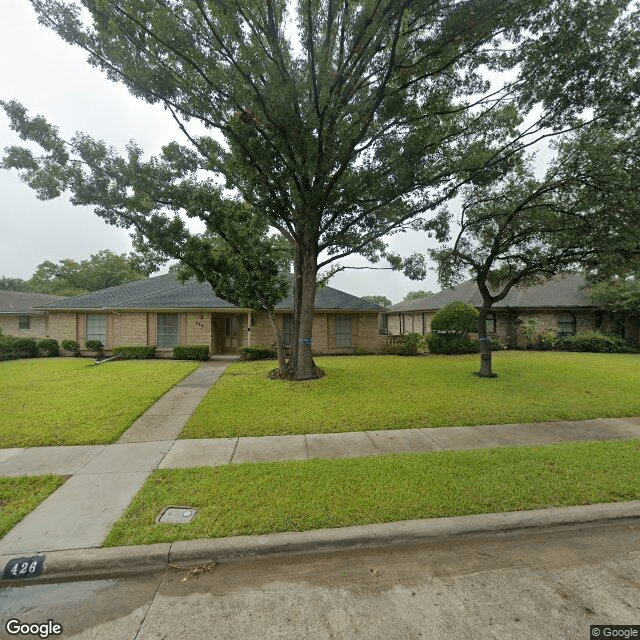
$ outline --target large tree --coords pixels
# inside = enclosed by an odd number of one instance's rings
[[[451,245],[431,252],[437,263],[441,283],[447,287],[471,274],[483,299],[478,322],[481,362],[479,377],[493,377],[490,343],[486,328],[487,316],[492,306],[505,298],[514,287],[534,284],[552,276],[580,269],[588,271],[592,277],[603,279],[637,265],[640,258],[640,132],[637,121],[627,121],[618,132],[596,126],[577,132],[558,146],[557,153],[545,176],[537,179],[525,158],[502,179],[487,186],[465,188],[457,235]],[[635,281],[631,280],[620,284],[620,291],[637,289]],[[602,285],[595,289],[603,296],[612,289]]]
[[[148,277],[149,272],[141,266],[139,257],[134,254],[116,254],[109,250],[102,250],[86,259],[79,262],[71,259],[64,259],[57,262],[45,261],[38,265],[33,275],[28,282],[31,291],[66,296],[80,295]]]
[[[290,243],[294,257],[294,330],[291,363],[293,378],[306,379],[317,375],[310,349],[317,270],[353,253],[376,261],[384,254],[386,234],[411,227],[443,234],[447,219],[433,213],[463,182],[490,180],[500,175],[513,152],[546,134],[544,127],[573,127],[573,116],[592,106],[594,118],[615,118],[617,108],[601,107],[624,102],[634,60],[637,25],[632,0],[245,0],[31,0],[41,22],[88,52],[90,61],[143,100],[165,105],[188,139],[190,146],[168,145],[161,158],[148,161],[142,176],[134,173],[141,164],[141,152],[132,146],[125,157],[81,134],[63,145],[55,129],[7,104],[13,126],[22,137],[42,144],[44,157],[13,149],[8,166],[23,169],[27,180],[45,198],[69,188],[76,202],[94,201],[97,213],[112,223],[144,229],[144,217],[185,213],[211,221],[226,212],[210,176],[218,176]],[[505,73],[491,85],[482,75],[486,68]],[[168,173],[171,181],[163,186],[153,172]],[[538,116],[521,126],[523,116],[535,112]]]

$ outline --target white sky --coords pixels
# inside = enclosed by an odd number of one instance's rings
[[[162,145],[174,139],[183,141],[182,134],[161,107],[148,105],[132,97],[122,85],[115,84],[86,62],[86,55],[79,49],[66,44],[56,35],[38,23],[28,0],[0,0],[0,99],[16,99],[27,107],[31,114],[40,114],[59,127],[63,136],[68,137],[79,130],[121,148],[132,138],[148,153],[156,153]],[[132,250],[127,231],[106,224],[87,207],[74,207],[64,198],[43,202],[37,200],[32,190],[21,182],[16,172],[0,171],[0,275],[28,279],[41,261],[68,258],[80,260],[104,248],[120,253]],[[402,300],[408,291],[419,289],[437,291],[439,287],[433,270],[423,282],[412,281],[397,272],[356,270],[340,273],[331,280],[330,285],[356,295],[385,295],[394,303]],[[391,249],[403,255],[425,251],[434,244],[423,233],[398,234],[390,240]],[[0,112],[0,149],[21,142],[10,129],[4,112]],[[346,264],[365,265],[365,261],[354,258]]]

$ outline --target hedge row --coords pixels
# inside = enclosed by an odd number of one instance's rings
[[[209,347],[208,345],[191,345],[189,346],[177,346],[173,348],[173,359],[182,360],[197,360],[204,361],[208,360],[210,356]]]
[[[240,348],[239,351],[240,359],[246,361],[255,360],[274,359],[277,355],[275,349],[269,346],[255,345],[257,346],[248,346]]]

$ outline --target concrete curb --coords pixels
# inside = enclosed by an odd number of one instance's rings
[[[634,518],[640,518],[640,501],[622,502],[535,510],[416,520],[309,531],[196,540],[162,544],[94,549],[83,549],[45,553],[46,558],[42,576],[33,580],[0,580],[0,584],[24,585],[30,583],[102,578],[159,571],[172,567],[193,567],[213,559],[223,562],[248,557],[288,554],[297,554],[402,545],[480,534],[492,534],[536,528],[540,529]],[[16,556],[0,555],[0,566],[3,570],[7,562]]]

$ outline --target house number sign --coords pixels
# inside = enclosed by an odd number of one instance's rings
[[[42,574],[44,564],[45,556],[36,556],[32,557],[12,558],[6,565],[3,574],[3,579],[21,579],[34,578]]]

